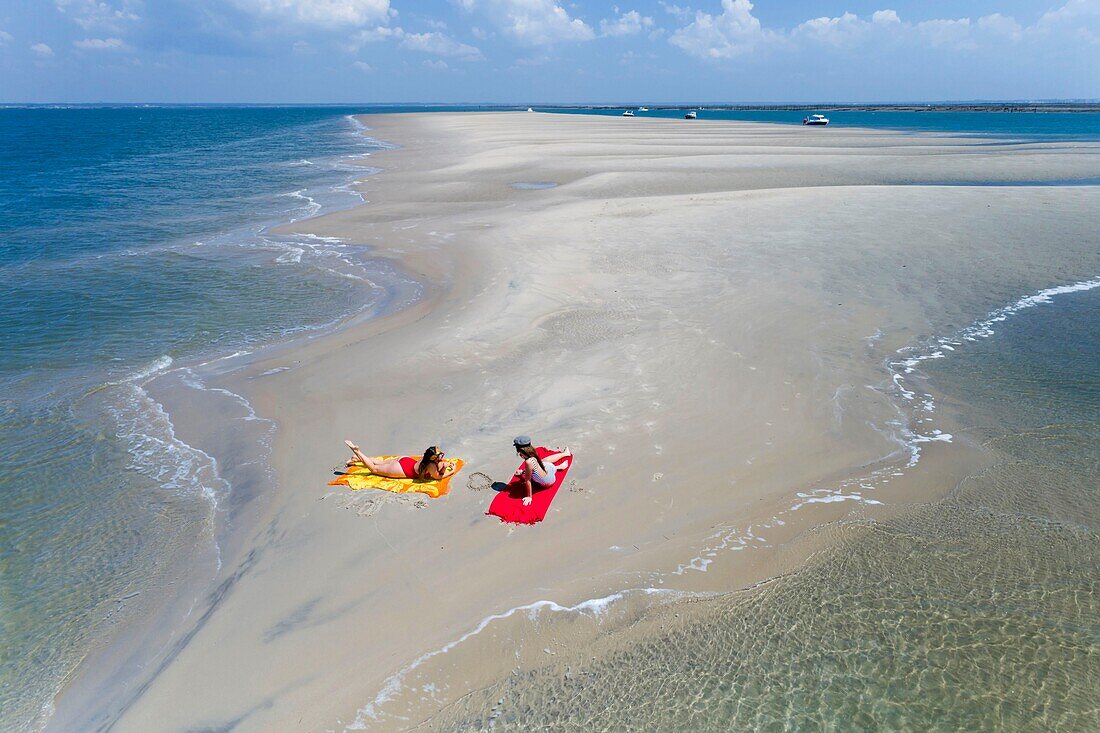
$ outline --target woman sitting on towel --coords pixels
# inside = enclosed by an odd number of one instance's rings
[[[360,463],[376,475],[394,478],[405,478],[419,480],[440,480],[454,473],[454,465],[444,461],[444,453],[434,446],[429,447],[420,459],[414,457],[403,457],[384,460],[376,460],[364,455],[358,446],[348,440],[344,442],[356,457],[345,464],[351,466]]]
[[[517,474],[522,476],[526,495],[522,500],[523,505],[528,506],[532,503],[533,488],[536,484],[541,488],[547,488],[554,485],[559,462],[566,458],[571,457],[571,451],[567,448],[562,451],[540,458],[535,447],[531,443],[531,439],[527,436],[517,436],[513,441],[516,451],[524,461]],[[565,468],[568,464],[560,467]]]

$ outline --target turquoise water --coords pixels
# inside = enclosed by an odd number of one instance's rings
[[[0,730],[24,730],[35,720],[93,640],[124,618],[130,605],[169,582],[170,566],[191,558],[204,573],[217,567],[216,528],[234,489],[207,455],[179,440],[169,415],[141,388],[145,378],[175,366],[206,360],[321,328],[351,314],[381,312],[402,303],[416,287],[372,257],[365,243],[274,236],[270,226],[361,202],[350,183],[370,176],[365,157],[383,147],[348,117],[355,112],[484,109],[480,107],[116,107],[30,108],[0,108],[0,487]],[[888,113],[836,113],[834,123],[1048,139],[1097,139],[1100,115],[924,113],[891,118]],[[798,123],[802,113],[703,113],[708,116]],[[590,108],[555,111],[593,113]]]

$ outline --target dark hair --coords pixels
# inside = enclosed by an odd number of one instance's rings
[[[535,458],[541,470],[546,474],[546,469],[542,460],[538,455],[536,450],[531,444],[523,446],[515,446],[518,453],[526,458]]]
[[[418,474],[418,480],[424,480],[429,477],[428,470],[429,465],[436,462],[437,458],[442,455],[436,446],[430,446],[425,451],[419,465]]]

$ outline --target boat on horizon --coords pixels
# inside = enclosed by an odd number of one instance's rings
[[[696,111],[693,110],[688,112],[684,115],[685,120],[686,119],[692,120],[697,119],[697,115]]]
[[[648,108],[643,106],[644,107],[639,107],[638,110],[640,112],[648,112],[649,110]]]
[[[802,124],[808,126],[824,126],[829,124],[829,119],[820,114],[813,114],[803,119]]]

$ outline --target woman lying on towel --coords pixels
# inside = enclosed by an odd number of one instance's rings
[[[420,480],[440,480],[454,473],[454,464],[444,461],[444,453],[434,446],[429,447],[424,453],[422,458],[410,457],[393,458],[388,460],[377,460],[364,455],[358,446],[346,439],[345,443],[354,455],[355,459],[347,461],[346,466],[361,464],[377,475],[393,478],[404,478]]]
[[[517,436],[513,441],[515,449],[522,459],[523,463],[517,474],[523,477],[526,495],[522,500],[523,506],[531,505],[534,485],[540,488],[547,488],[554,485],[558,468],[558,463],[564,459],[572,456],[571,451],[567,448],[560,452],[550,454],[540,458],[535,447],[531,443],[531,439],[527,436]],[[568,464],[560,467],[565,468]]]

